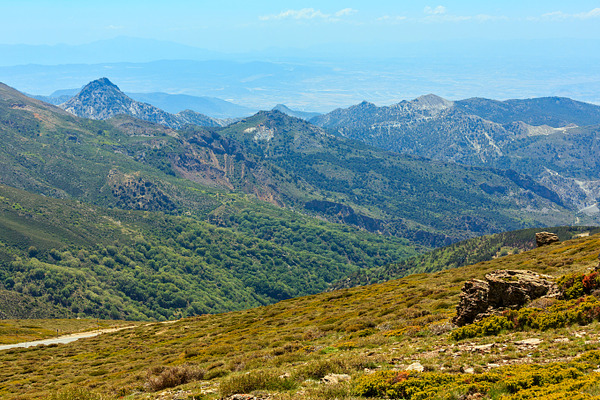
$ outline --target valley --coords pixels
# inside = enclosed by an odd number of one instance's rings
[[[187,110],[171,113],[129,97],[107,78],[98,78],[56,106],[26,95],[0,84],[0,319],[2,344],[48,339],[59,334],[114,328],[118,331],[42,347],[0,349],[0,357],[7,366],[0,374],[1,398],[100,399],[233,399],[488,398],[525,399],[547,394],[560,397],[578,388],[583,399],[596,393],[598,323],[597,274],[600,171],[597,164],[600,107],[563,98],[499,101],[484,99],[449,101],[431,94],[383,108],[366,102],[320,115],[295,111],[281,104],[271,110],[220,119]],[[507,268],[548,274],[561,296],[526,303],[460,327],[453,323],[465,281]],[[536,248],[535,233],[548,228],[561,242]]]

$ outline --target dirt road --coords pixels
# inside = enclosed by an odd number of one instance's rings
[[[0,345],[0,350],[5,350],[15,348],[24,348],[41,345],[60,344],[70,343],[79,339],[97,336],[99,334],[119,331],[121,330],[134,328],[136,326],[124,326],[126,327],[113,328],[97,330],[93,331],[83,332],[67,335],[60,336],[53,338],[41,340],[26,342],[17,343],[4,345]]]

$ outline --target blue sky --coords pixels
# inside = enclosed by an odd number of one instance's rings
[[[306,47],[338,43],[395,43],[463,39],[544,39],[565,38],[600,39],[600,1],[512,1],[365,1],[339,0],[323,2],[293,1],[151,1],[114,1],[21,0],[17,1],[0,0],[0,11],[3,17],[0,26],[0,44],[80,44],[122,36],[156,39],[170,41],[218,51],[233,52],[279,47]]]

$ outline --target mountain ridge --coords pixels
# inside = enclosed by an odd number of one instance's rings
[[[370,103],[363,102],[345,109],[338,109],[324,115],[313,118],[311,122],[335,134],[355,139],[386,150],[468,165],[481,166],[517,171],[531,176],[560,195],[564,203],[582,209],[593,206],[599,197],[600,167],[594,154],[598,151],[600,144],[600,107],[563,98],[543,98],[524,100],[510,100],[503,102],[484,99],[471,99],[449,102],[436,96],[429,95],[410,101],[405,101],[389,106],[378,107]],[[576,126],[583,123],[597,123],[590,126]],[[515,120],[518,116],[527,122]],[[551,117],[556,113],[560,118]]]

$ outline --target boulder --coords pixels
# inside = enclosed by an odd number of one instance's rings
[[[423,372],[425,369],[423,365],[419,362],[418,361],[409,365],[406,369],[406,371],[412,371]]]
[[[457,309],[457,315],[453,318],[453,323],[459,326],[463,326],[472,322],[476,319],[478,315],[486,313],[489,305],[488,301],[489,285],[486,281],[476,279],[472,279],[464,284]]]
[[[341,382],[347,382],[351,380],[351,376],[346,374],[329,374],[322,378],[322,382],[329,384],[337,384]]]
[[[540,247],[548,245],[557,242],[559,242],[559,238],[555,233],[547,232],[538,232],[535,236],[537,247]]]
[[[532,271],[516,270],[498,270],[485,275],[485,280],[472,279],[466,282],[461,293],[456,315],[453,320],[454,325],[462,326],[471,323],[504,308],[520,308],[531,300],[545,296],[557,296],[560,292],[550,276],[538,274]]]

